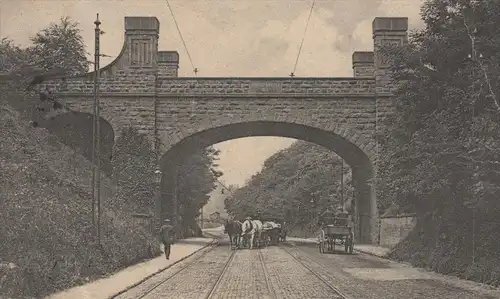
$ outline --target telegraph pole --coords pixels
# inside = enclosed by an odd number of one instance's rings
[[[93,23],[96,25],[95,30],[95,43],[94,82],[94,104],[93,145],[94,143],[93,154],[94,169],[93,176],[93,215],[95,215],[95,201],[97,201],[97,235],[98,243],[101,244],[101,210],[100,187],[100,178],[101,180],[100,171],[100,106],[99,95],[100,73],[100,33],[101,31],[99,27],[101,23],[99,20],[99,14],[97,14],[96,21]]]
[[[92,187],[92,226],[94,238],[97,234],[96,223],[96,215],[95,211],[96,205],[96,194],[95,190],[96,180],[96,174],[95,170],[96,160],[96,119],[97,111],[96,113],[97,99],[97,95],[98,91],[97,86],[97,64],[96,62],[98,58],[97,54],[98,52],[98,47],[97,38],[95,35],[95,44],[94,67],[94,87],[93,94],[94,98],[93,105],[92,110],[93,108],[92,119],[92,183],[91,181]]]

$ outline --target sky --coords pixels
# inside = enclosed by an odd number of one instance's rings
[[[293,70],[311,6],[313,0],[169,0],[171,6],[195,68],[199,70],[198,76],[208,77],[255,76],[263,77],[288,76]],[[19,0],[0,0],[0,38],[9,37],[19,44],[28,46],[30,36],[64,16],[68,16],[80,23],[83,37],[91,53],[94,43],[94,22],[98,13],[105,33],[101,38],[101,53],[112,56],[101,60],[102,67],[111,62],[118,54],[123,44],[124,16],[156,16],[160,22],[159,50],[177,50],[180,55],[179,77],[193,77],[192,67],[165,0]],[[295,73],[299,77],[345,77],[352,76],[351,56],[353,51],[373,51],[371,24],[374,17],[409,17],[410,28],[420,27],[420,0],[316,0],[314,8]],[[251,176],[260,170],[265,159],[281,149],[288,147],[294,140],[275,137],[254,137],[233,140],[215,145],[221,151],[219,165],[225,174],[221,179],[227,184],[243,185]],[[93,59],[89,53],[89,61]]]

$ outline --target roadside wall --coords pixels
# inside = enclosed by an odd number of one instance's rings
[[[415,215],[411,214],[400,214],[402,215],[388,216],[382,216],[380,220],[380,246],[390,248],[392,248],[400,242],[412,231],[416,224],[416,219]]]

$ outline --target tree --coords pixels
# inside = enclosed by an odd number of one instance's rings
[[[500,193],[500,109],[498,103],[500,60],[500,39],[498,35],[500,20],[498,1],[449,0],[445,1],[427,0],[422,7],[422,15],[426,28],[413,33],[407,46],[383,49],[392,59],[391,71],[401,83],[395,97],[396,111],[387,124],[388,130],[380,138],[382,157],[378,165],[377,198],[385,204],[392,203],[417,212],[419,233],[407,239],[404,256],[410,256],[425,247],[428,252],[418,255],[428,259],[426,255],[438,258],[419,261],[435,269],[441,269],[444,262],[454,259],[453,267],[446,270],[457,273],[464,272],[473,260],[471,253],[480,250],[498,251],[498,247],[490,247],[498,238],[500,208],[498,204]],[[469,239],[482,240],[482,245],[477,245]]]
[[[339,157],[334,153],[322,147],[305,142],[296,142],[292,146],[273,155],[265,161],[263,169],[251,178],[245,186],[237,190],[225,200],[226,210],[235,217],[241,218],[251,215],[267,218],[278,218],[285,219],[295,225],[304,227],[314,225],[317,217],[327,206],[340,204],[340,177],[341,163]],[[345,192],[349,189],[350,180],[346,179]],[[351,176],[346,172],[346,178]]]
[[[209,195],[216,187],[216,181],[218,177],[222,176],[222,172],[215,170],[217,166],[216,162],[218,159],[219,151],[212,147],[207,148],[194,154],[181,166],[179,171],[178,190],[179,213],[182,218],[182,226],[185,232],[189,229],[197,229],[196,219],[200,214],[201,208],[207,203],[210,197]]]
[[[480,59],[467,59],[471,53],[471,37],[468,32],[471,1],[427,1],[422,10],[426,28],[414,34],[409,45],[403,48],[388,50],[394,59],[393,70],[397,79],[408,79],[399,89],[396,99],[397,112],[391,120],[390,136],[381,142],[390,152],[390,169],[380,168],[386,174],[381,182],[387,188],[379,189],[381,194],[392,194],[393,198],[406,199],[414,197],[419,198],[419,204],[412,200],[403,204],[411,204],[416,207],[432,205],[437,192],[452,188],[456,191],[474,198],[477,194],[472,187],[479,183],[478,178],[486,179],[471,164],[479,163],[476,156],[478,151],[493,158],[498,156],[499,152],[493,145],[498,132],[498,119],[500,110],[496,109],[495,90],[490,91],[489,85],[497,86],[499,82],[492,82],[487,78],[498,78],[488,73],[497,73],[499,59],[489,54]],[[477,36],[476,47],[485,46],[485,53],[491,53],[491,39],[498,40],[497,36]],[[473,25],[478,32],[488,35],[491,30],[477,23]],[[475,14],[490,14],[486,5],[481,9],[476,6]],[[488,27],[492,18],[500,19],[489,15],[484,15]],[[488,64],[488,71],[484,72],[480,64]],[[481,4],[493,3],[486,0]],[[436,176],[428,175],[435,172]]]
[[[26,48],[22,48],[7,38],[2,39],[0,45],[0,53],[2,60],[0,63],[0,80],[8,84],[2,84],[2,88],[10,88],[18,90],[24,89],[28,90],[35,85],[45,81],[47,76],[54,75],[75,75],[87,72],[90,64],[87,60],[86,55],[85,46],[77,22],[73,22],[69,17],[63,17],[59,24],[53,23],[39,32],[30,39],[34,44]],[[27,103],[26,99],[34,100],[33,96],[26,96],[24,99],[25,103],[19,103],[12,99],[6,99],[18,109],[22,111],[37,111],[33,118],[37,119],[41,115],[40,111],[46,109],[46,107],[31,107],[34,103]],[[53,105],[53,109],[57,110],[64,107],[55,98],[44,102]],[[34,120],[33,125],[38,127],[38,121]],[[46,95],[41,95],[46,99]]]
[[[30,60],[29,53],[27,49],[23,49],[18,45],[15,44],[11,39],[7,38],[2,38],[0,42],[0,57],[3,57],[0,61],[0,72],[10,72],[19,69],[21,66],[26,64],[26,60],[30,65],[29,58]]]
[[[1,56],[0,65],[0,80],[3,88],[18,88],[24,84],[25,85],[31,81],[35,76],[44,70],[36,65],[34,58],[29,48],[22,48],[14,43],[10,38],[2,38],[0,42],[0,58]]]
[[[69,75],[76,75],[88,72],[90,64],[86,56],[87,52],[79,26],[79,23],[73,21],[68,17],[64,17],[60,19],[60,23],[52,23],[46,28],[41,31],[31,38],[33,45],[30,49],[35,58],[34,58],[38,65],[45,70],[62,69]]]
[[[156,188],[155,182],[156,156],[152,148],[151,143],[144,134],[140,134],[136,128],[128,127],[123,130],[116,141],[113,151],[113,177],[117,186],[117,192],[116,196],[122,200],[118,201],[123,203],[123,207],[131,211],[142,213],[152,213],[155,204]]]

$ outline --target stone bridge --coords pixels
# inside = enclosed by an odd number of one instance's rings
[[[231,139],[253,136],[278,136],[300,139],[318,144],[334,151],[351,166],[353,174],[353,182],[356,192],[355,210],[357,217],[356,234],[359,241],[372,243],[378,240],[378,216],[374,185],[369,183],[375,174],[375,166],[378,154],[375,136],[380,127],[380,122],[391,110],[391,91],[394,86],[387,71],[387,65],[379,50],[383,44],[404,44],[407,40],[408,18],[375,18],[373,22],[374,52],[353,52],[353,78],[329,78],[254,78],[232,77],[222,78],[178,77],[179,57],[177,51],[158,51],[158,43],[160,24],[156,17],[126,17],[123,47],[117,59],[101,70],[100,98],[103,129],[101,139],[103,156],[110,157],[114,141],[125,127],[134,126],[150,138],[159,157],[159,166],[162,171],[161,195],[157,203],[157,217],[173,216],[170,211],[176,210],[176,168],[189,155],[205,147]],[[52,78],[41,86],[42,90],[49,92],[74,112],[54,114],[46,120],[45,126],[61,127],[68,131],[77,123],[90,128],[93,99],[93,72],[78,77],[64,78]],[[85,144],[85,153],[91,152],[91,145]]]

